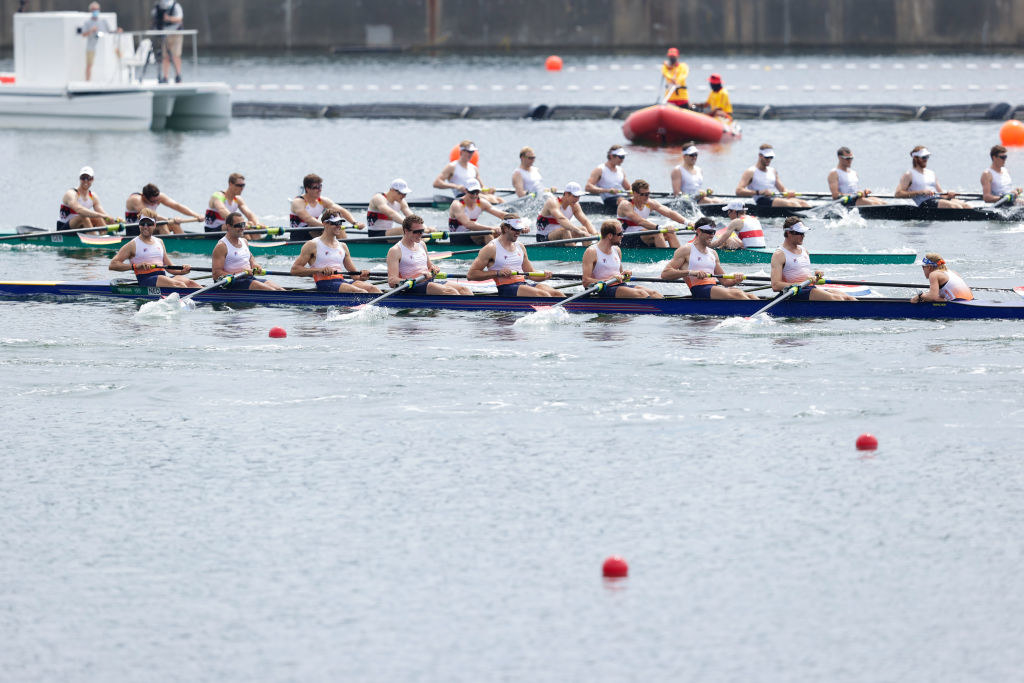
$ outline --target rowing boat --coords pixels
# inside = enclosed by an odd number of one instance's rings
[[[21,238],[4,241],[0,244],[81,250],[88,249],[116,252],[130,237],[112,235],[52,234],[34,236],[27,232]],[[845,252],[821,252],[811,254],[811,262],[819,264],[913,264],[916,258],[915,253]],[[546,247],[541,244],[525,242],[532,260],[546,261],[580,262],[585,248],[561,245]],[[211,255],[217,240],[197,237],[160,236],[169,253]],[[258,258],[277,256],[298,256],[303,243],[278,240],[254,240],[249,243],[251,252]],[[718,251],[721,262],[735,264],[769,263],[774,250],[764,249],[745,249],[733,251],[723,250]],[[623,261],[631,263],[651,263],[671,259],[674,250],[670,248],[622,248]],[[384,259],[391,243],[351,240],[347,242],[352,258]],[[430,241],[427,248],[432,252],[459,251],[468,249],[443,242]],[[453,254],[452,259],[473,259],[476,255],[475,250],[468,248],[469,253]]]
[[[799,318],[911,319],[1024,319],[1024,304],[975,300],[963,302],[923,303],[914,304],[905,299],[868,298],[855,301],[822,302],[784,300],[772,309],[773,316]],[[761,308],[767,300],[701,300],[683,296],[669,296],[663,299],[612,299],[592,297],[578,299],[563,306],[570,311],[578,313],[725,317],[730,316],[750,316]],[[155,300],[176,292],[183,295],[197,290],[138,286],[133,280],[96,281],[0,281],[0,298],[15,298]],[[275,305],[314,307],[351,307],[369,302],[376,295],[331,293],[308,289],[274,291],[214,289],[197,295],[194,300],[207,303]],[[472,311],[529,312],[536,306],[549,306],[557,301],[547,298],[519,297],[503,297],[487,294],[459,296],[441,296],[400,294],[380,301],[379,305],[398,309],[442,309]]]

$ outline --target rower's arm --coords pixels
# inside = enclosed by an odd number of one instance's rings
[[[444,189],[461,189],[460,186],[449,181],[453,174],[454,168],[454,161],[445,166],[433,183],[433,188]]]
[[[787,194],[788,192],[787,188],[782,183],[780,174],[776,170],[776,179],[775,186],[778,191],[782,194]]]
[[[495,249],[492,243],[482,248],[470,266],[466,276],[470,280],[479,281],[491,279],[498,273],[486,270],[494,259]]]
[[[829,173],[827,180],[832,199],[834,200],[838,199],[841,195],[839,188],[838,173],[834,170]]]
[[[572,226],[571,220],[566,216],[557,200],[555,200],[554,206],[549,209],[549,215],[557,221],[560,226],[570,230]]]
[[[536,272],[531,261],[529,259],[525,247],[522,247],[524,256],[523,261],[523,265],[524,273],[529,273]],[[541,276],[530,277],[529,279],[538,282],[549,279],[552,275],[551,271],[543,271],[543,275]]]
[[[225,262],[227,253],[227,249],[223,242],[218,242],[214,248],[211,258],[212,275],[215,280],[219,280],[227,275],[224,269]]]
[[[671,172],[670,176],[673,195],[680,195],[682,191],[682,175],[680,170],[676,167]]]
[[[1000,200],[1001,196],[993,194],[991,188],[991,172],[987,169],[981,173],[980,183],[982,188],[982,193],[983,201],[987,203],[993,203]]]
[[[111,260],[108,269],[114,271],[122,272],[131,271],[133,266],[127,261],[135,255],[135,240],[131,240],[125,243]],[[165,254],[165,262],[166,260],[166,252]]]
[[[582,283],[584,287],[589,287],[600,281],[593,278],[593,269],[596,264],[597,254],[597,246],[590,246],[585,251],[582,260]]]
[[[664,268],[660,276],[663,280],[678,280],[689,275],[688,266],[688,262],[691,245],[687,244],[676,249],[672,258]]]
[[[782,273],[785,262],[785,257],[781,250],[776,250],[771,259],[771,286],[773,291],[780,292],[790,285],[783,278]]]
[[[715,249],[725,248],[730,238],[738,228],[737,223],[742,225],[742,221],[740,219],[736,219],[728,224],[724,230],[719,231],[719,232],[709,246],[710,248]]]
[[[183,214],[188,215],[194,218],[200,219],[203,217],[186,206],[161,193],[160,198],[160,202],[167,206],[173,210]]]
[[[400,283],[399,270],[399,265],[401,257],[401,247],[396,244],[388,250],[386,259],[387,269],[387,275],[389,287],[394,288]]]
[[[625,209],[626,215],[632,222],[636,223],[642,227],[649,229],[657,229],[658,225],[648,220],[641,217],[636,211],[632,203],[625,200],[621,200],[627,205]]]
[[[479,202],[484,211],[500,219],[504,220],[509,213],[493,206],[486,200],[481,199]]]
[[[348,246],[343,241],[341,244],[344,252],[343,265],[344,269],[348,272],[356,272],[361,270],[357,268],[352,260]],[[366,275],[367,271],[364,270],[359,272]],[[357,277],[357,279],[365,279],[361,277]]]
[[[237,197],[236,200],[240,211],[252,225],[259,225],[259,218],[250,210],[248,206],[241,197]],[[227,214],[224,214],[224,218],[226,219]]]
[[[97,217],[101,218],[109,222],[116,222],[116,219],[108,215],[104,208],[102,206],[100,201],[98,197],[94,195],[94,208],[97,213]]]
[[[290,210],[291,208],[291,213],[297,216],[309,226],[320,226],[324,225],[321,221],[311,215],[306,208],[305,200],[300,197],[292,200]]]
[[[726,287],[733,287],[743,282],[745,276],[741,273],[734,273],[726,276],[717,253],[715,253],[715,265],[714,274],[718,277],[721,284]]]
[[[940,280],[942,271],[936,270],[929,275],[929,290],[925,294],[921,296],[921,300],[927,301],[938,302],[944,301],[944,297],[940,294],[941,285]]]
[[[512,178],[512,183],[517,197],[522,197],[528,194],[525,188],[525,184],[522,178],[521,174],[514,172]]]
[[[677,212],[661,204],[650,199],[649,203],[657,212],[670,219],[680,224],[680,226],[685,226],[687,223],[687,219]]]
[[[735,191],[736,196],[747,197],[755,196],[757,193],[748,187],[752,179],[753,171],[748,169],[742,174]]]
[[[597,233],[592,223],[583,211],[579,203],[578,202],[573,205],[573,214],[579,222],[587,231],[590,235],[596,235]]]
[[[309,267],[315,257],[316,243],[311,240],[302,246],[300,253],[296,258],[290,269],[291,275],[309,277],[319,273],[321,269],[318,269]]]
[[[600,194],[609,192],[609,189],[600,187],[596,184],[600,178],[602,173],[601,166],[599,166],[593,170],[587,180],[585,187],[585,191],[592,194]]]
[[[909,190],[912,179],[911,174],[907,171],[900,179],[898,183],[897,188],[894,193],[894,197],[899,198],[912,198],[922,193],[919,191],[913,191]]]

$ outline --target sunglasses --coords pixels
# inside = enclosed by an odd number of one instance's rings
[[[638,193],[634,193],[638,196],[650,196],[650,192],[636,192]]]
[[[851,154],[850,156],[842,156],[839,158],[846,160],[851,160],[854,158]]]
[[[314,190],[318,190],[322,189],[322,184],[317,184],[309,186],[309,189]]]
[[[408,233],[409,232],[416,235],[421,235],[426,231],[423,229],[417,229],[413,230],[408,230]]]
[[[89,181],[94,180],[94,176],[85,175],[81,175],[79,180],[87,180]]]
[[[996,155],[997,157],[1003,160],[1005,160],[1009,157],[1005,154],[1001,154],[1003,155]]]
[[[536,156],[534,155],[528,155],[524,158],[529,159],[536,159]]]
[[[233,183],[233,185],[237,187],[243,188],[247,185],[244,183]]]
[[[716,230],[712,228],[713,229],[700,229],[700,232],[704,234],[710,235],[714,235],[716,232]]]
[[[930,156],[931,155],[926,155],[917,157],[919,159],[923,161],[925,161],[929,160]]]
[[[624,235],[625,234],[624,231],[618,231],[613,233],[612,232],[613,236],[618,236],[620,237]]]
[[[233,228],[244,227],[245,223],[243,222],[234,222],[236,223],[232,223],[228,224],[228,227]]]
[[[480,190],[476,190],[474,191],[469,191],[468,194],[477,195],[478,195],[482,192]]]

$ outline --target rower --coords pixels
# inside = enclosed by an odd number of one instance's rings
[[[974,299],[972,291],[959,274],[948,269],[946,263],[938,253],[927,253],[923,258],[921,264],[925,277],[929,280],[930,287],[928,292],[919,292],[910,299],[911,303],[954,301],[968,301]]]
[[[730,221],[710,245],[713,249],[721,249],[734,250],[748,248],[764,249],[766,245],[762,224],[756,217],[747,215],[746,204],[741,200],[733,200],[724,207]]]
[[[1021,203],[1022,188],[1013,188],[1011,176],[1005,166],[1007,157],[1007,148],[1001,145],[995,145],[990,150],[991,165],[981,173],[981,181],[983,200],[987,203],[994,203],[1003,200],[1001,205],[1011,205]]]
[[[184,276],[191,270],[189,265],[174,266],[167,254],[161,239],[154,236],[155,220],[151,217],[144,215],[138,219],[139,235],[124,244],[110,262],[109,269],[115,271],[134,271],[139,285],[145,287],[200,287],[198,283]],[[180,274],[172,276],[167,273],[167,269],[179,271]]]
[[[433,278],[440,270],[431,260],[422,239],[425,230],[423,218],[413,214],[405,217],[402,223],[403,235],[402,239],[390,248],[387,255],[388,284],[393,288],[408,280],[415,280],[424,275],[428,276],[425,280],[402,292],[403,294],[434,295],[473,295],[472,290],[462,285],[434,282]]]
[[[376,194],[371,197],[367,207],[367,232],[369,237],[377,237],[391,235],[399,235],[403,234],[402,221],[413,213],[407,203],[406,197],[410,192],[410,187],[402,178],[395,178],[385,192]]]
[[[353,277],[346,277],[345,273],[351,273],[356,271],[346,244],[338,240],[344,220],[340,212],[335,207],[323,212],[323,230],[321,235],[308,241],[302,247],[290,270],[291,275],[313,277],[318,290],[328,292],[359,293],[380,293],[379,289],[366,281],[369,277],[369,270],[363,270]]]
[[[672,47],[667,50],[666,61],[662,63],[661,72],[664,82],[668,87],[663,97],[663,101],[682,108],[689,108],[688,92],[686,82],[688,75],[688,64],[679,61],[679,51],[677,47]]]
[[[308,240],[322,233],[323,224],[322,218],[327,210],[334,209],[340,217],[354,226],[358,227],[354,217],[348,210],[322,195],[323,179],[315,173],[309,173],[303,179],[303,193],[292,199],[290,203],[290,239],[294,241]],[[338,234],[341,239],[345,239],[346,235],[343,227]]]
[[[518,242],[518,237],[527,227],[516,214],[508,214],[501,224],[498,238],[490,242],[482,248],[468,270],[467,279],[476,281],[493,280],[501,297],[517,297],[521,296],[542,297],[564,297],[564,293],[542,282],[553,276],[550,271],[535,273],[524,246]],[[526,284],[527,278],[535,284]]]
[[[212,274],[217,281],[229,275],[237,275],[225,288],[231,290],[284,290],[281,286],[268,279],[254,277],[265,272],[256,262],[249,249],[247,240],[244,234],[247,224],[242,213],[234,210],[227,215],[223,224],[227,234],[216,243],[212,253]]]
[[[783,224],[784,243],[774,253],[771,260],[771,284],[773,291],[780,292],[811,279],[818,283],[823,283],[823,271],[812,271],[809,254],[803,246],[804,236],[807,229],[798,217],[788,217]],[[804,300],[825,301],[855,300],[855,298],[843,293],[808,284],[803,286],[789,298],[798,301]]]
[[[492,228],[476,221],[485,212],[504,220],[506,213],[493,207],[489,202],[481,197],[481,187],[479,181],[475,179],[468,179],[466,183],[467,191],[463,197],[452,202],[449,208],[449,238],[452,245],[486,244],[500,234],[500,228]],[[492,231],[492,235],[460,235],[460,233],[471,231],[486,231]]]
[[[584,195],[583,189],[578,182],[569,182],[561,196],[547,195],[543,206],[536,220],[536,242],[544,242],[550,240],[558,240],[597,234],[596,230],[582,209],[578,199]],[[575,225],[571,221],[572,216],[576,218],[580,225]]]
[[[591,173],[584,188],[587,193],[599,194],[607,211],[612,212],[616,210],[620,193],[629,192],[630,185],[621,167],[626,155],[625,149],[618,145],[613,145],[606,154],[606,162],[596,167]]]
[[[520,160],[520,166],[513,171],[512,182],[517,197],[522,197],[528,194],[533,193],[538,196],[546,190],[539,169],[533,165],[537,155],[532,148],[527,146],[522,148],[519,154]]]
[[[180,235],[184,231],[177,219],[161,217],[156,213],[161,205],[198,220],[203,220],[201,215],[163,193],[159,189],[154,183],[147,183],[140,192],[133,193],[126,199],[125,214],[125,222],[130,223],[136,223],[142,215],[147,215],[157,221],[167,221],[166,225],[159,225],[156,229],[157,234],[175,233]],[[127,234],[139,234],[138,229],[127,228]]]
[[[898,198],[911,198],[918,207],[931,209],[936,208],[944,209],[953,208],[970,208],[966,201],[956,199],[956,192],[943,192],[937,181],[935,173],[927,167],[930,156],[930,152],[922,145],[918,145],[911,150],[912,168],[900,178],[894,196]]]
[[[480,188],[484,187],[478,168],[471,160],[474,154],[478,151],[478,147],[470,140],[464,140],[459,143],[459,157],[445,166],[433,183],[433,188],[453,190],[455,198],[468,192],[468,181],[474,179],[479,182]],[[482,197],[492,204],[500,204],[504,201],[489,192]]]
[[[109,223],[115,223],[119,221],[106,213],[100,203],[98,198],[91,190],[95,177],[93,169],[86,165],[80,171],[79,185],[75,188],[68,189],[62,197],[56,227],[58,231],[94,226],[101,227]]]
[[[833,201],[842,198],[842,206],[846,208],[853,208],[857,206],[880,205],[885,202],[877,197],[872,197],[870,189],[859,190],[859,178],[857,173],[852,167],[853,154],[848,147],[842,146],[837,151],[838,162],[826,177]]]
[[[617,220],[607,220],[602,223],[600,240],[586,249],[582,258],[582,285],[587,288],[616,277],[616,283],[608,285],[601,289],[598,295],[603,298],[663,298],[662,294],[656,290],[626,282],[632,275],[631,271],[623,270],[621,265],[622,259],[620,244],[625,233],[622,224]]]
[[[670,176],[672,187],[672,195],[677,196],[684,196],[697,203],[704,204],[711,202],[709,195],[713,193],[709,189],[705,190],[702,170],[696,163],[698,156],[698,150],[693,141],[684,143],[682,152],[683,162],[672,169]]]
[[[725,275],[716,251],[710,247],[718,228],[711,217],[703,217],[695,223],[696,235],[694,240],[678,248],[669,262],[662,271],[661,278],[667,280],[677,280],[683,277],[693,299],[758,299],[755,294],[734,288],[744,280],[743,274]]]
[[[233,212],[242,213],[247,220],[254,225],[259,223],[258,219],[249,209],[247,205],[240,195],[246,186],[245,177],[240,173],[235,172],[229,175],[227,189],[222,192],[216,192],[211,195],[205,215],[204,226],[205,232],[220,232],[224,230],[224,225],[228,215]]]
[[[797,198],[795,192],[788,191],[782,183],[776,170],[771,164],[775,156],[774,150],[770,144],[762,144],[759,148],[759,155],[756,164],[744,171],[735,192],[738,197],[756,197],[755,204],[762,207],[792,207],[807,208],[811,206],[807,201]]]
[[[622,198],[619,202],[617,210],[617,219],[623,224],[626,235],[621,241],[622,246],[629,248],[656,247],[663,248],[671,246],[677,249],[681,244],[673,231],[663,235],[659,234],[649,235],[632,235],[631,233],[660,228],[659,226],[648,219],[652,210],[677,222],[680,228],[686,225],[686,217],[650,198],[650,190],[647,182],[641,179],[632,183],[632,193],[629,198]]]
[[[708,115],[730,122],[733,120],[733,110],[728,92],[723,86],[721,75],[713,72],[708,80],[710,92],[707,99],[702,105]]]

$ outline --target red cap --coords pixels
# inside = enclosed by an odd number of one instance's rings
[[[722,80],[720,74],[714,73],[709,76],[709,84],[721,84]]]
[[[679,56],[679,52],[677,48],[673,47],[672,47],[668,49],[666,57],[677,57]]]

